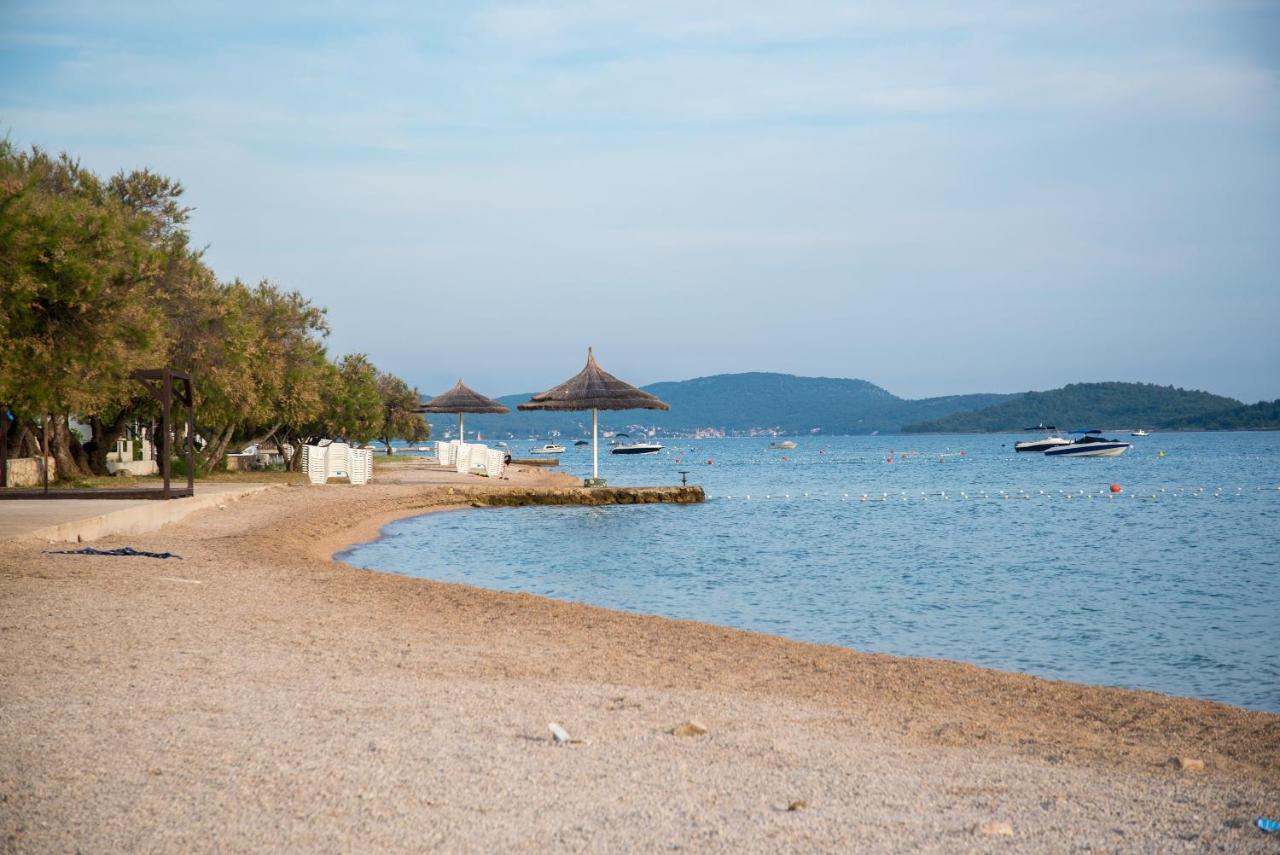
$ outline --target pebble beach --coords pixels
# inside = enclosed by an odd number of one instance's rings
[[[742,631],[355,569],[331,557],[397,518],[467,508],[479,492],[571,486],[566,474],[527,469],[498,486],[411,464],[385,468],[365,487],[275,487],[146,534],[93,544],[178,553],[181,561],[48,554],[45,542],[10,541],[0,559],[0,850],[9,851],[516,850],[925,851],[1276,851],[1277,841],[1253,827],[1256,816],[1280,814],[1280,716],[1211,702],[1047,680],[942,660],[873,655]],[[476,545],[518,553],[520,542]]]

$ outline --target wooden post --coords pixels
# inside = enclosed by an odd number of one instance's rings
[[[49,489],[48,472],[48,453],[49,449],[48,442],[48,414],[42,415],[42,431],[40,467],[42,472],[43,486],[44,493],[47,495]]]
[[[187,485],[190,495],[194,496],[194,391],[190,380],[186,380],[184,385],[187,416],[187,453],[186,457],[188,474]]]
[[[0,403],[0,489],[7,487],[7,436],[9,425],[8,412],[5,404]]]
[[[171,439],[170,435],[172,396],[172,376],[170,370],[166,368],[163,372],[161,383],[161,429],[162,453],[161,466],[163,481],[163,497],[166,501],[171,498],[170,486],[171,472]]]
[[[598,410],[593,407],[593,438],[592,442],[593,454],[593,481],[599,481],[598,466]]]

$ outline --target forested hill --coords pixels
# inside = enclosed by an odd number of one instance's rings
[[[642,387],[671,405],[671,411],[642,411],[600,412],[601,429],[623,429],[631,425],[651,426],[670,433],[685,433],[704,428],[722,430],[730,434],[772,429],[785,433],[806,434],[815,429],[828,434],[862,434],[899,431],[906,424],[988,406],[1011,397],[998,394],[975,394],[913,400],[902,399],[867,380],[805,377],[772,373],[742,373],[710,376],[683,381],[661,382]],[[529,399],[527,394],[499,398],[514,411],[509,416],[468,416],[467,427],[495,437],[545,435],[554,429],[569,437],[590,430],[590,413],[527,413],[516,411],[517,405]],[[437,431],[449,429],[453,422],[449,417],[432,416]]]
[[[1170,423],[1169,428],[1183,430],[1280,430],[1280,399],[1270,401],[1264,401],[1256,404],[1236,407],[1221,412],[1189,417]]]
[[[1041,392],[1029,392],[973,412],[952,414],[944,417],[908,424],[903,432],[918,433],[943,433],[1017,431],[1036,424],[1053,424],[1063,429],[1137,427],[1167,429],[1189,420],[1240,408],[1242,404],[1237,400],[1204,392],[1140,383],[1104,382],[1071,384],[1059,389]]]

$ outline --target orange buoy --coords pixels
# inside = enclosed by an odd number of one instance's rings
[[[1118,493],[1122,492],[1122,486],[1118,484],[1110,484],[1110,491],[1113,493]]]
[[[707,465],[713,465],[713,461],[712,459],[708,459],[707,461]]]

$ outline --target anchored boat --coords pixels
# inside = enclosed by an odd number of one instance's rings
[[[1042,452],[1052,448],[1071,444],[1071,440],[1058,435],[1056,427],[1041,424],[1035,427],[1024,429],[1028,431],[1046,431],[1049,435],[1040,439],[1015,442],[1014,446],[1015,452]]]
[[[662,450],[664,446],[655,442],[637,442],[626,444],[618,445],[611,448],[611,453],[616,454],[635,455],[656,453]]]
[[[1098,456],[1118,456],[1134,446],[1130,443],[1124,442],[1119,440],[1102,438],[1100,430],[1095,429],[1086,431],[1072,431],[1082,435],[1068,444],[1049,449],[1044,452],[1045,456],[1079,457]]]
[[[542,446],[536,448],[530,449],[529,454],[549,455],[562,454],[566,451],[564,446],[551,443],[547,443]]]

